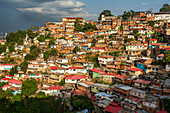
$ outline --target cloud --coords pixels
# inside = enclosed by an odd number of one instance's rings
[[[66,16],[83,17],[91,19],[92,18],[97,17],[97,14],[91,14],[84,9],[85,8],[85,4],[84,3],[77,0],[48,0],[50,1],[42,0],[45,2],[40,2],[40,0],[34,0],[35,1],[32,5],[31,7],[31,3],[25,0],[9,0],[11,1],[15,1],[15,3],[17,2],[23,4],[25,3],[30,4],[27,8],[26,6],[24,7],[18,7],[17,9],[22,12],[30,12],[42,14],[48,16],[50,16],[54,18]],[[32,0],[30,0],[32,1],[34,1]]]
[[[144,6],[148,5],[148,3],[144,2],[140,3]]]

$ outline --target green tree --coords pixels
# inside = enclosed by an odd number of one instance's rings
[[[6,52],[6,45],[1,45],[0,43],[0,54],[2,54],[2,52]]]
[[[158,37],[158,42],[160,43],[164,42],[164,37],[162,36],[160,37]]]
[[[129,19],[129,18],[134,14],[136,13],[132,10],[127,12],[125,10],[124,13],[122,16],[123,20],[125,21]]]
[[[22,93],[21,91],[22,95],[25,95],[27,97],[31,95],[34,95],[36,92],[38,88],[37,87],[37,83],[36,79],[31,78],[30,80],[28,79],[27,78],[24,82],[23,80],[21,89]]]
[[[27,70],[29,62],[25,60],[20,64],[20,66],[22,71],[25,73],[27,72]]]
[[[149,21],[149,26],[150,26],[154,27],[155,23],[154,21]]]
[[[123,31],[123,26],[121,25],[119,29],[121,30],[119,31]]]
[[[37,32],[35,33],[32,31],[33,30],[29,28],[27,31],[28,36],[32,39],[33,39],[37,36],[40,34]]]
[[[46,97],[45,93],[40,91],[40,93],[39,91],[35,97],[38,98],[46,98]]]
[[[94,108],[94,106],[91,100],[92,99],[89,99],[87,95],[81,96],[83,95],[78,96],[76,95],[72,97],[71,100],[71,104],[75,110],[79,110],[88,109],[91,113]]]
[[[169,108],[170,104],[170,99],[165,99],[163,100],[165,109],[168,113],[170,113],[170,106]]]
[[[64,86],[65,84],[65,79],[62,79],[59,83],[59,85]]]
[[[95,39],[93,39],[92,42],[94,44],[98,41]]]
[[[28,54],[25,56],[25,60],[36,60],[36,59],[41,51],[37,46],[33,45],[30,47],[30,54]]]
[[[55,56],[59,55],[58,54],[58,50],[57,50],[53,48],[50,50],[50,55]]]
[[[37,39],[38,41],[43,42],[45,41],[45,39],[44,35],[40,35]]]
[[[5,97],[12,97],[13,95],[12,91],[13,92],[14,91],[10,90],[7,89],[4,93]]]
[[[30,48],[30,52],[31,51],[37,48],[37,46],[36,45],[32,45]]]
[[[80,18],[76,18],[76,20],[74,26],[74,31],[77,32],[82,31],[83,27],[80,23]]]
[[[16,74],[17,73],[18,73],[17,67],[19,66],[13,66],[15,67],[11,67],[13,68],[11,69],[9,74],[12,75]]]
[[[115,16],[113,15],[112,15],[110,10],[103,10],[105,11],[101,12],[98,18],[98,20],[101,20],[101,16],[103,15],[108,16]]]
[[[80,48],[76,46],[73,50],[74,53],[78,53],[76,52],[80,51]]]
[[[151,39],[148,37],[146,37],[145,40],[147,42]]]
[[[43,57],[45,61],[46,60],[49,58],[49,53],[51,52],[47,51],[43,53]]]
[[[136,41],[137,39],[140,35],[138,29],[134,29],[133,33],[132,33],[135,37]]]
[[[164,4],[160,10],[160,12],[169,12],[170,10],[170,5],[168,4]]]
[[[12,103],[19,102],[23,101],[21,100],[23,99],[21,94],[17,93],[16,95],[12,97]]]
[[[98,58],[99,54],[96,55],[96,56],[92,58],[92,60],[94,63],[94,67],[100,67],[98,60]]]
[[[38,26],[32,25],[30,29],[33,31],[36,31],[40,28]]]
[[[170,63],[170,51],[166,52],[165,51],[165,56],[163,60],[164,63]]]

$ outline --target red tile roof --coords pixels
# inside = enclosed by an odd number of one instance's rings
[[[4,75],[8,77],[14,77],[11,75]]]
[[[160,113],[169,113],[166,111],[160,110],[162,111],[157,112]]]
[[[10,78],[3,78],[0,80],[10,80]]]
[[[97,47],[90,47],[90,49],[103,49],[105,48]]]
[[[112,56],[100,56],[98,57],[107,58],[115,58]]]
[[[75,75],[67,75],[65,79],[68,79],[75,80],[87,78],[87,76]]]
[[[52,86],[47,88],[49,90],[59,90],[63,87],[61,86]]]
[[[118,74],[107,74],[105,75],[117,76],[121,76]]]
[[[5,85],[0,88],[10,87],[12,85],[7,84],[9,85]]]
[[[160,57],[164,57],[166,55],[162,54],[157,55]]]
[[[19,88],[10,87],[10,88],[7,89],[14,90],[19,90]]]
[[[15,66],[17,64],[0,64],[2,66],[9,66],[7,65],[11,66]]]
[[[157,39],[150,39],[150,41],[157,41]]]
[[[59,67],[50,67],[51,70],[55,70],[61,68]]]
[[[8,81],[10,82],[8,83],[17,84],[22,84],[22,82],[18,80],[13,79]]]
[[[81,67],[69,67],[69,69],[84,69]]]
[[[111,105],[116,106],[117,108],[118,104],[117,102],[114,102],[109,105]]]
[[[106,74],[106,72],[101,70],[95,69],[89,69],[90,71],[102,74]]]
[[[170,50],[170,47],[166,48],[160,48],[163,50]]]
[[[91,94],[80,90],[78,89],[73,91],[72,92],[72,93],[77,95],[81,95],[88,94],[86,95],[91,96]]]
[[[130,68],[127,70],[134,71],[143,71],[141,69],[137,68]]]
[[[141,79],[138,79],[134,81],[135,83],[148,84],[152,81],[149,81]]]
[[[167,44],[165,43],[154,43],[151,45],[158,46],[162,44]]]
[[[121,109],[122,111],[122,107],[120,106],[115,107],[115,106],[110,105],[108,106],[103,110],[110,112],[111,113],[118,113]]]

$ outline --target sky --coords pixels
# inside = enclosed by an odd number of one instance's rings
[[[32,25],[43,26],[45,22],[50,21],[57,21],[61,20],[62,17],[82,17],[86,19],[87,20],[97,20],[98,15],[104,10],[106,9],[111,10],[112,14],[115,15],[119,15],[126,11],[132,10],[137,11],[145,11],[151,9],[154,11],[152,12],[158,12],[162,5],[166,3],[170,4],[170,0],[0,0],[0,13],[2,18],[0,18],[0,32],[8,31],[15,31],[18,29],[25,29],[31,26]]]

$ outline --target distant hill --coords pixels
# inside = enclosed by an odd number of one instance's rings
[[[33,25],[39,26],[43,26],[46,21],[51,21],[54,19],[51,19],[39,14],[28,13],[26,14],[17,10],[17,9],[6,6],[8,5],[0,4],[0,32],[14,32],[18,30],[18,29],[25,30],[29,28]]]

